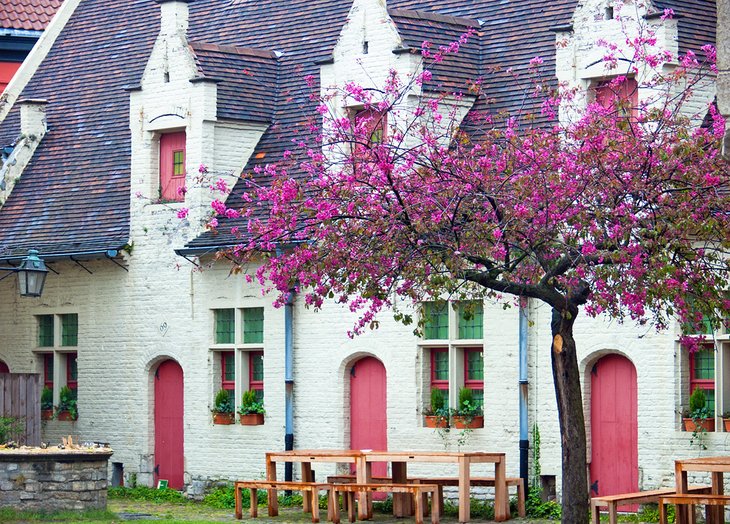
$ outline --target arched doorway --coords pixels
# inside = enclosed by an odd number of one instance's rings
[[[638,491],[638,435],[637,412],[637,386],[636,369],[630,360],[620,355],[612,354],[603,357],[594,365],[591,374],[591,495],[608,495]]]
[[[154,474],[155,483],[161,479],[167,480],[169,488],[182,489],[184,484],[184,437],[183,414],[184,405],[183,386],[183,371],[179,364],[173,360],[165,360],[156,368],[154,380],[154,422],[155,440],[154,459],[155,467]]]
[[[377,359],[373,357],[366,357],[354,362],[350,374],[350,421],[351,449],[362,449],[387,450],[387,412],[386,371],[384,365]],[[387,472],[386,463],[374,463],[372,469],[373,476],[385,476]]]

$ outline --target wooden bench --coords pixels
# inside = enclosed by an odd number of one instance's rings
[[[458,486],[459,482],[457,477],[417,477],[408,479],[408,483],[427,484],[436,484],[439,488],[435,498],[438,502],[440,512],[442,515],[444,510],[443,503],[443,486]],[[507,487],[515,486],[517,491],[518,511],[518,515],[523,518],[526,516],[524,483],[522,477],[506,478]],[[470,485],[475,486],[494,487],[496,480],[492,477],[476,477],[470,479]],[[355,482],[355,475],[336,475],[327,477],[327,482],[341,484]],[[390,477],[373,477],[371,483],[385,483],[390,482]]]
[[[235,506],[235,515],[236,519],[242,519],[242,489],[250,489],[250,514],[253,518],[257,517],[258,511],[258,504],[257,493],[259,489],[270,490],[268,491],[270,499],[271,490],[285,490],[300,491],[305,499],[308,497],[311,503],[312,515],[312,522],[319,523],[319,500],[318,495],[319,491],[324,490],[329,492],[331,485],[326,483],[280,481],[276,481],[254,480],[256,481],[236,481],[234,484]],[[269,511],[269,516],[276,516],[278,513],[278,504],[272,504],[272,501],[267,498],[267,503]],[[332,502],[328,500],[328,505],[331,506]]]
[[[672,488],[663,488],[659,489],[621,494],[601,496],[591,498],[591,504],[592,524],[600,524],[600,507],[607,507],[609,515],[609,524],[617,524],[617,511],[619,506],[635,504],[659,503],[661,497],[675,494],[676,490]],[[710,486],[689,486],[689,493],[709,493],[711,489]]]
[[[345,495],[348,518],[351,523],[356,521],[355,504],[355,493],[362,493],[384,492],[393,493],[404,493],[413,495],[415,503],[415,524],[423,524],[424,508],[424,496],[430,493],[432,497],[431,524],[438,524],[440,520],[439,508],[434,498],[438,491],[438,486],[434,484],[407,484],[373,483],[366,484],[350,483],[332,483],[330,487],[329,502],[328,506],[330,519],[336,524],[340,523],[339,492]]]
[[[730,503],[730,495],[708,494],[695,494],[691,493],[683,494],[675,494],[663,495],[659,497],[659,520],[660,524],[668,524],[665,504],[673,504],[678,505],[685,504],[691,507],[697,504],[717,506],[724,506]],[[690,509],[690,522],[694,521],[693,509]]]

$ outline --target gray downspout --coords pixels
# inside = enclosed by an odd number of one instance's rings
[[[285,450],[292,450],[294,446],[293,402],[293,389],[294,385],[293,366],[293,303],[295,294],[295,290],[290,290],[284,307],[285,338],[284,342],[285,348]],[[292,465],[291,461],[285,464],[285,481],[293,481]]]
[[[519,427],[520,439],[519,443],[520,455],[520,476],[523,480],[525,488],[528,486],[528,461],[529,439],[528,414],[528,320],[527,316],[528,312],[528,300],[521,297],[519,311]]]

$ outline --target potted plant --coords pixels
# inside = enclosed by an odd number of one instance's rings
[[[63,421],[74,421],[78,419],[77,402],[72,390],[67,385],[61,388],[59,396],[60,399],[57,408],[57,419]]]
[[[442,390],[432,387],[430,397],[430,406],[424,410],[424,426],[430,428],[447,428],[449,425],[449,412],[448,408],[445,404],[445,397]]]
[[[725,432],[730,432],[730,412],[727,412],[722,415],[723,421],[723,428]]]
[[[694,432],[700,431],[715,432],[715,420],[712,413],[706,406],[706,396],[703,389],[695,388],[690,397],[689,406],[689,411],[683,414],[684,430]]]
[[[467,429],[482,428],[484,420],[481,407],[474,402],[472,390],[463,386],[459,391],[459,399],[458,406],[452,417],[453,426],[458,429]]]
[[[52,389],[48,387],[44,387],[42,391],[40,400],[41,404],[41,416],[42,420],[49,420],[53,418],[53,393]]]
[[[213,423],[220,425],[229,425],[235,423],[234,414],[234,406],[228,391],[224,389],[220,389],[217,393],[214,400],[214,406],[212,410],[213,416]]]
[[[264,411],[263,403],[258,401],[255,390],[249,390],[243,393],[241,404],[238,411],[240,418],[241,425],[261,425],[264,423],[264,419],[265,409]]]

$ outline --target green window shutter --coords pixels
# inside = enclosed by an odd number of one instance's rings
[[[234,343],[235,335],[235,310],[231,308],[232,309],[220,309],[214,311],[215,325],[215,344],[230,344]]]
[[[424,318],[424,338],[431,340],[444,340],[448,339],[448,304],[444,302],[425,302],[422,309]]]
[[[468,363],[467,372],[467,380],[484,380],[483,367],[484,363],[482,351],[468,351],[467,354]]]
[[[483,307],[481,302],[469,302],[467,303],[459,303],[458,310],[458,339],[462,340],[469,339],[483,339]]]
[[[715,365],[714,350],[698,350],[694,356],[694,379],[703,379],[714,380],[715,376]]]
[[[264,381],[264,363],[263,354],[256,354],[251,356],[251,381]]]
[[[225,352],[223,356],[225,363],[225,367],[224,380],[236,383],[235,382],[235,352]]]
[[[61,326],[62,330],[61,341],[61,346],[78,346],[78,314],[65,314],[61,316]]]
[[[54,344],[54,319],[53,315],[40,315],[37,317],[38,321],[38,347],[52,347]]]
[[[482,408],[484,407],[484,393],[483,389],[472,389],[472,397],[475,405],[476,405]]]
[[[433,373],[433,380],[441,380],[448,381],[449,375],[448,351],[438,351],[434,353],[433,362],[434,366]]]
[[[245,308],[243,311],[243,343],[263,343],[263,338],[264,312],[263,308]]]

